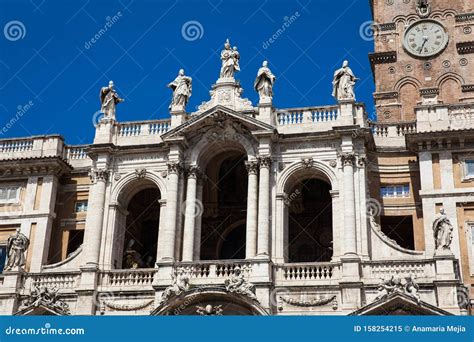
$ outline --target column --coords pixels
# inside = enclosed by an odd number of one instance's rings
[[[200,260],[201,237],[202,216],[203,214],[204,209],[202,201],[203,193],[203,186],[202,182],[199,182],[197,186],[197,198],[199,206],[197,209],[195,220],[194,241],[194,251],[193,260]]]
[[[344,213],[344,254],[346,255],[350,254],[354,255],[357,254],[356,245],[356,226],[354,188],[354,165],[353,165],[355,157],[353,153],[344,153],[340,156],[343,169],[343,187],[344,195],[343,193]]]
[[[254,258],[257,252],[257,223],[258,201],[258,181],[257,177],[258,169],[258,161],[247,161],[246,166],[248,173],[248,190],[247,205],[246,240],[246,255],[245,253],[247,259]]]
[[[258,247],[257,245],[258,256],[264,258],[269,258],[270,255],[269,250],[270,224],[270,200],[270,169],[272,161],[270,156],[259,157],[260,172],[258,208]]]
[[[160,207],[158,235],[157,249],[156,260],[160,260],[161,256],[160,251],[160,236],[164,230],[166,225],[167,217],[166,218],[167,210],[166,212],[167,204],[167,200],[165,199],[160,199],[159,201]]]
[[[167,188],[167,206],[166,215],[167,219],[163,228],[162,232],[160,232],[158,240],[158,245],[159,259],[164,260],[174,260],[175,256],[175,244],[177,224],[177,212],[178,192],[179,174],[182,168],[181,163],[176,161],[168,163]]]
[[[97,267],[99,262],[100,248],[100,244],[102,237],[102,232],[104,212],[105,196],[107,182],[109,174],[109,171],[105,169],[93,169],[90,173],[92,184],[89,195],[88,208],[85,225],[84,248],[84,254],[86,265]]]
[[[195,221],[197,209],[197,196],[197,179],[199,170],[198,166],[193,165],[188,168],[187,173],[187,188],[186,192],[185,213],[184,229],[183,240],[183,252],[182,261],[193,261],[194,248],[195,238]]]

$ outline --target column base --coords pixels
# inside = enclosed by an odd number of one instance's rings
[[[257,254],[254,258],[249,258],[249,259],[266,260],[270,260],[270,258],[269,254],[265,253],[259,253],[261,254]]]

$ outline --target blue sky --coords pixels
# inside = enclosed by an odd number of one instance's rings
[[[334,104],[331,94],[331,81],[334,70],[339,67],[344,59],[348,59],[352,70],[360,79],[356,88],[357,101],[365,102],[369,113],[373,111],[372,96],[374,86],[367,54],[373,50],[373,42],[368,32],[371,16],[368,0],[271,0],[267,1],[245,0],[181,0],[177,1],[137,0],[73,0],[0,0],[0,23],[2,30],[0,37],[0,138],[47,134],[62,134],[69,144],[91,143],[94,135],[93,116],[100,109],[99,89],[113,79],[118,93],[127,100],[117,107],[118,121],[146,120],[169,117],[168,108],[171,92],[166,86],[182,67],[193,80],[193,93],[187,109],[192,112],[200,103],[209,99],[209,90],[218,77],[220,66],[219,53],[227,36],[237,46],[241,56],[241,72],[236,75],[244,89],[244,96],[256,103],[258,96],[252,88],[256,73],[263,60],[267,60],[277,79],[274,89],[274,106],[281,108]]]

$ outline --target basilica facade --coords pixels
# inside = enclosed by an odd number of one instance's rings
[[[371,0],[375,49],[369,56],[376,88],[374,97],[378,120],[369,120],[364,105],[356,101],[357,78],[346,61],[334,74],[333,87],[334,104],[300,108],[274,108],[273,103],[273,84],[278,81],[265,61],[257,72],[254,88],[260,97],[257,105],[245,98],[237,76],[240,69],[240,53],[226,41],[221,52],[221,69],[209,95],[194,113],[185,109],[192,92],[192,80],[182,69],[168,86],[173,93],[169,119],[120,122],[121,99],[112,82],[100,91],[102,117],[97,121],[94,142],[78,146],[67,145],[60,135],[0,139],[0,314],[9,315],[466,315],[471,313],[471,289],[474,278],[474,4],[468,0]]]

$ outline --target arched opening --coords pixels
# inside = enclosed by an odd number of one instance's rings
[[[459,82],[455,79],[453,78],[447,78],[441,83],[439,91],[439,100],[446,104],[458,103],[460,101],[461,93],[461,86]]]
[[[400,88],[399,92],[401,107],[401,120],[403,121],[416,120],[415,109],[419,100],[419,94],[418,89],[414,84],[410,83],[406,83]]]
[[[248,178],[245,165],[246,153],[240,150],[227,150],[215,156],[208,161],[203,180],[203,209],[201,228],[201,239],[200,260],[231,259],[245,259],[246,214],[247,206],[247,188]]]
[[[155,188],[146,188],[137,192],[130,200],[128,204],[125,230],[123,233],[123,247],[122,268],[153,268],[156,261],[156,257],[158,237],[160,213],[160,207],[159,200],[161,196],[159,189]]]
[[[331,185],[320,179],[314,178],[303,178],[294,182],[292,186],[287,193],[288,196],[286,202],[288,209],[288,249],[287,262],[319,262],[330,261],[333,255],[332,204],[332,198],[330,193]]]

